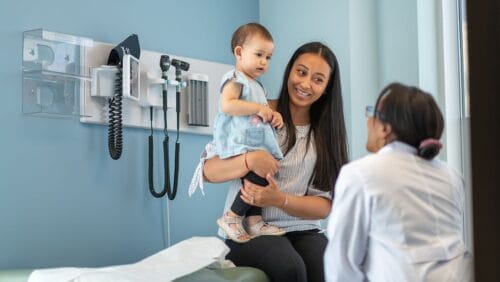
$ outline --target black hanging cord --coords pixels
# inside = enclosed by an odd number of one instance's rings
[[[158,193],[154,188],[153,165],[154,146],[153,137],[153,108],[150,106],[150,121],[151,133],[149,137],[149,160],[148,167],[149,189],[152,195],[157,198],[162,198],[166,193],[169,200],[174,200],[176,196],[178,184],[179,151],[179,112],[177,112],[177,137],[175,153],[174,184],[171,188],[170,181],[169,154],[169,141],[167,121],[167,111],[168,107],[167,100],[167,91],[168,79],[167,72],[170,65],[169,57],[165,55],[162,55],[160,61],[160,66],[162,70],[162,78],[165,79],[165,83],[163,87],[162,98],[164,129],[164,139],[163,143],[164,161],[164,186],[162,191]],[[180,91],[176,97],[177,109],[179,109],[180,101],[179,102]]]
[[[122,90],[123,80],[122,76],[123,72],[123,58],[125,54],[131,54],[136,58],[140,58],[140,46],[137,34],[133,34],[129,36],[122,42],[112,49],[108,58],[107,65],[113,66],[117,66],[118,70],[117,77],[115,81],[115,91],[112,98],[108,99],[109,109],[108,147],[111,158],[115,160],[119,159],[123,150],[123,139],[122,135],[123,131],[122,116],[122,103],[123,95]]]
[[[176,70],[176,80],[178,84],[176,88],[176,134],[175,155],[174,180],[174,189],[172,193],[174,195],[171,197],[175,197],[177,191],[179,170],[179,160],[180,144],[179,139],[180,117],[180,97],[181,81],[180,70],[179,72],[177,67]]]
[[[122,153],[123,148],[122,125],[122,101],[123,97],[122,90],[122,75],[123,71],[121,62],[119,63],[117,76],[115,82],[115,92],[113,98],[108,99],[109,109],[109,117],[108,140],[108,147],[111,158],[115,160],[119,159]]]
[[[163,197],[170,189],[170,181],[168,157],[168,150],[165,155],[165,143],[168,149],[168,135],[165,136],[164,145],[164,168],[165,172],[164,177],[164,182],[165,182],[163,190],[159,193],[155,191],[154,184],[154,173],[153,175],[154,167],[154,153],[153,130],[153,107],[150,107],[150,124],[151,132],[149,138],[149,156],[148,169],[149,189],[151,193],[154,197],[159,198]]]

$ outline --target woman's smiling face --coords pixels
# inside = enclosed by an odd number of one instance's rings
[[[332,70],[328,64],[319,54],[309,53],[301,54],[294,63],[291,70],[287,84],[291,106],[299,108],[310,108],[312,104],[322,96],[328,84],[330,75]]]

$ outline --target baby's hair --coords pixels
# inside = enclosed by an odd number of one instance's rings
[[[233,53],[235,48],[238,46],[242,46],[248,39],[256,35],[260,36],[266,40],[273,41],[273,39],[269,31],[265,27],[258,23],[252,22],[241,26],[233,33],[231,41],[231,52]]]

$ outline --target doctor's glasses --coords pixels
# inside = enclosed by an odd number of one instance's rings
[[[374,106],[366,106],[365,111],[365,116],[368,118],[383,118],[383,114],[375,110]]]

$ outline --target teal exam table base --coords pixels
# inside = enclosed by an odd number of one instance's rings
[[[265,273],[259,269],[248,267],[233,267],[235,268],[216,269],[203,268],[195,272],[174,280],[177,282],[204,282],[208,281],[219,282],[231,281],[240,282],[266,282],[270,281]],[[28,269],[20,269],[18,270],[0,270],[0,282],[27,282],[30,274],[34,270]]]

